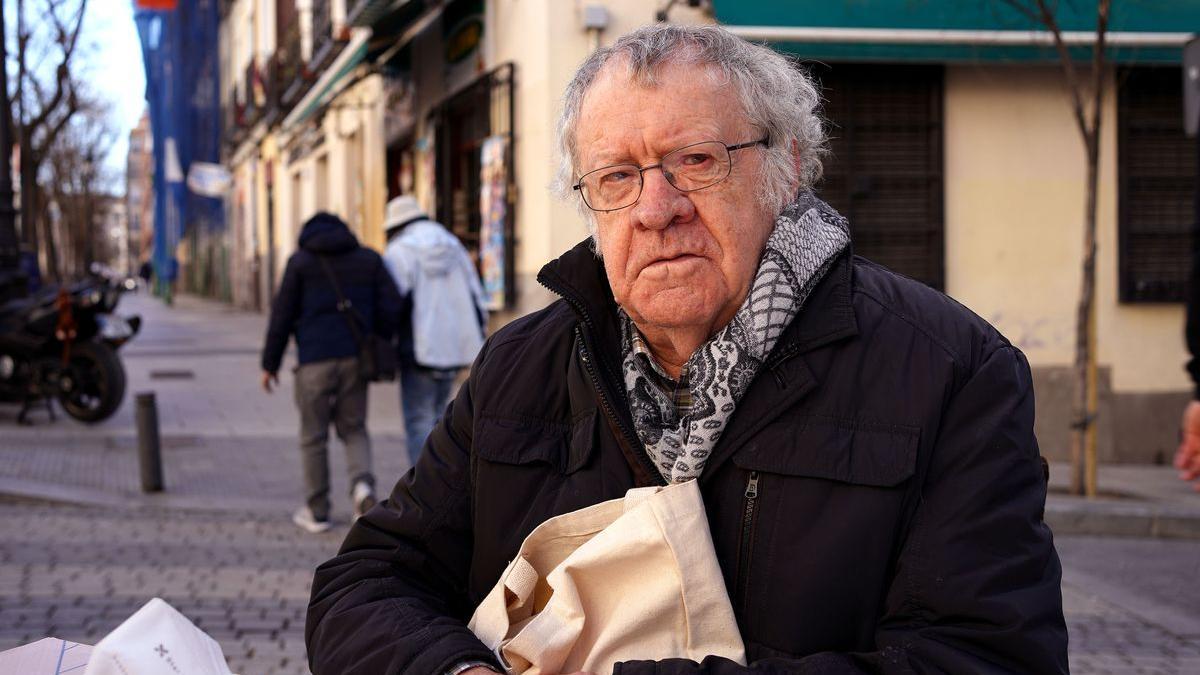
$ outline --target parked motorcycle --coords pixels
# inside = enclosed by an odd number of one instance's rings
[[[22,404],[18,422],[25,424],[34,405],[45,403],[53,419],[52,400],[57,400],[68,415],[83,422],[94,423],[107,419],[119,408],[126,390],[126,374],[117,350],[136,335],[140,327],[140,316],[121,317],[113,313],[121,294],[128,287],[122,281],[95,274],[87,280],[0,305],[0,402]]]

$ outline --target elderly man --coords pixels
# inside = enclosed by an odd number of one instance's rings
[[[595,236],[544,267],[538,279],[563,299],[490,337],[464,386],[434,431],[417,466],[396,486],[388,501],[355,524],[340,553],[316,572],[306,634],[312,670],[319,673],[449,673],[500,668],[464,623],[533,528],[550,517],[621,496],[632,487],[698,479],[725,584],[746,648],[748,668],[723,659],[624,662],[620,673],[763,672],[1066,672],[1066,631],[1061,608],[1060,565],[1042,517],[1046,488],[1033,426],[1034,405],[1029,369],[1024,356],[988,324],[945,296],[851,255],[847,222],[807,190],[818,177],[824,141],[814,86],[783,57],[712,27],[653,26],[635,32],[587,58],[566,92],[559,132],[567,187],[589,212]]]

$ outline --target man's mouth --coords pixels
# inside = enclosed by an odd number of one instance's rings
[[[651,261],[643,267],[642,271],[653,276],[665,275],[669,269],[695,261],[701,260],[701,257],[693,254],[685,253],[657,258]]]
[[[682,262],[690,258],[697,258],[701,256],[695,256],[690,253],[679,253],[679,255],[673,256],[666,256],[654,259],[645,267],[649,267],[652,265],[661,263]]]

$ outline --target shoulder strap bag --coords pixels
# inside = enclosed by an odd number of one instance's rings
[[[371,382],[382,381],[391,381],[396,378],[397,360],[393,346],[372,331],[364,336],[360,327],[367,327],[367,322],[344,295],[326,257],[322,255],[318,257],[325,273],[333,287],[338,298],[337,309],[343,316],[354,338],[358,351],[359,373],[364,379]]]

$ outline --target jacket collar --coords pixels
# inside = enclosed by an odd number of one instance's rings
[[[804,353],[838,340],[857,335],[858,329],[852,305],[852,246],[848,246],[834,261],[830,270],[814,289],[798,316],[793,320],[768,359],[767,368],[795,354]],[[601,261],[595,253],[590,237],[544,266],[538,275],[538,282],[565,299],[581,317],[605,352],[619,351],[619,325],[616,318],[616,305]]]
[[[786,329],[738,407],[761,410],[763,414],[747,416],[735,414],[710,457],[699,479],[704,483],[726,461],[743,440],[804,397],[819,384],[801,355],[826,345],[857,335],[858,329],[852,303],[853,256],[851,246],[847,246],[815,288],[799,314]],[[617,414],[624,425],[632,429],[632,420],[620,372],[620,332],[616,305],[602,264],[589,238],[543,267],[537,278],[542,285],[559,295],[575,310],[590,337],[591,351],[597,356],[609,395],[617,406]],[[637,472],[639,461],[629,456],[628,460]],[[637,449],[644,456],[646,452],[638,441]]]

